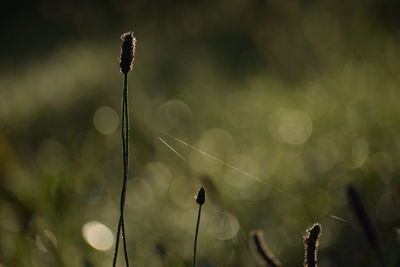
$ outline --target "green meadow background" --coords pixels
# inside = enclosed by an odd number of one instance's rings
[[[193,198],[202,185],[208,193],[201,221],[197,256],[199,267],[260,266],[254,258],[247,234],[254,229],[263,229],[269,249],[287,266],[300,266],[303,259],[302,235],[315,221],[322,224],[318,266],[375,266],[373,256],[346,205],[344,186],[353,182],[359,190],[371,219],[376,227],[386,263],[390,266],[400,266],[400,4],[394,0],[336,1],[293,0],[149,1],[108,0],[96,1],[8,1],[2,4],[0,67],[0,266],[111,266],[119,212],[119,198],[122,182],[120,111],[123,78],[118,67],[121,34],[132,29],[138,41],[133,71],[129,73],[131,167],[127,193],[126,224],[128,249],[132,266],[191,266],[197,206]],[[118,266],[124,266],[122,256]]]

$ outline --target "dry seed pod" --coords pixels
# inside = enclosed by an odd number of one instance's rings
[[[196,202],[200,205],[203,205],[205,202],[205,196],[206,196],[204,187],[201,187],[201,188],[198,193],[196,198]]]
[[[121,37],[122,42],[121,47],[120,65],[120,69],[123,74],[126,74],[132,69],[135,51],[136,44],[136,40],[131,31],[128,32],[123,34]]]
[[[253,245],[255,251],[258,256],[266,266],[270,266],[274,267],[279,266],[281,265],[280,261],[271,253],[266,244],[264,240],[262,231],[252,231],[250,234],[251,241]]]
[[[304,265],[306,267],[317,267],[317,251],[319,243],[319,240],[321,232],[321,225],[317,223],[316,223],[309,229],[307,229],[307,231],[303,238],[305,248]]]

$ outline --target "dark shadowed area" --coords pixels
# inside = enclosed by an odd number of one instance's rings
[[[2,2],[0,68],[0,267],[17,266],[111,266],[119,213],[119,201],[122,182],[121,105],[123,77],[119,70],[120,35],[132,29],[138,41],[133,71],[129,72],[130,142],[131,159],[126,205],[127,245],[132,266],[181,267],[192,266],[193,241],[198,206],[194,198],[200,187],[205,186],[207,198],[203,206],[197,249],[197,267],[261,267],[251,251],[249,232],[262,229],[268,250],[285,266],[301,266],[304,256],[303,235],[317,221],[322,227],[318,252],[319,266],[375,266],[377,260],[346,202],[346,187],[350,182],[357,188],[375,231],[386,266],[399,266],[400,259],[400,4],[394,0],[336,1],[223,0],[219,1],[127,1],[123,0],[79,1],[17,1]],[[124,266],[121,250],[118,266]]]

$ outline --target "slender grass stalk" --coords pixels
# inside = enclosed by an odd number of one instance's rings
[[[253,245],[255,252],[261,260],[262,262],[265,266],[269,266],[276,267],[281,265],[280,261],[271,253],[266,244],[263,235],[262,231],[252,231],[250,234],[251,242]]]
[[[197,266],[196,265],[197,246],[197,242],[199,229],[201,214],[201,209],[205,202],[205,191],[203,187],[202,186],[198,193],[196,198],[196,202],[199,204],[199,208],[198,213],[196,226],[194,243],[193,262],[193,267]]]
[[[117,234],[116,239],[116,245],[115,249],[113,262],[113,266],[116,266],[117,256],[118,256],[119,240],[122,232],[122,237],[124,249],[125,265],[129,267],[129,259],[127,251],[126,237],[125,226],[125,220],[124,215],[126,195],[129,166],[129,111],[127,103],[128,101],[128,93],[127,78],[127,74],[124,74],[124,85],[122,101],[122,119],[121,132],[122,136],[123,158],[124,171],[123,176],[123,184],[121,192],[120,207],[120,215]]]
[[[127,267],[129,267],[129,259],[127,250],[125,226],[125,205],[127,186],[129,171],[129,118],[128,95],[128,82],[127,73],[132,69],[136,40],[133,36],[132,32],[127,32],[121,36],[122,41],[121,52],[120,67],[124,77],[124,83],[123,87],[121,115],[122,119],[121,126],[122,148],[123,160],[123,182],[120,201],[120,213],[114,254],[112,267],[115,267],[117,261],[120,237],[122,231],[122,238],[123,242],[125,263]]]
[[[304,264],[305,267],[317,267],[317,259],[318,253],[317,253],[321,231],[321,225],[317,223],[307,230],[306,234],[303,236],[305,249]]]
[[[379,244],[376,231],[371,222],[362,201],[357,189],[353,185],[349,184],[346,189],[347,197],[347,201],[350,209],[352,213],[363,232],[367,240],[370,247],[381,266],[385,266],[384,258],[383,258]]]

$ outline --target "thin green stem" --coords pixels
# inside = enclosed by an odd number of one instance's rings
[[[119,218],[118,228],[116,237],[116,241],[114,253],[113,260],[113,265],[111,266],[115,267],[116,265],[118,253],[119,245],[119,238],[121,234],[120,231],[121,233],[121,222],[122,224],[121,215]]]
[[[125,73],[124,76],[124,95],[123,99],[125,100],[125,153],[124,176],[123,198],[123,202],[121,203],[122,227],[122,234],[124,247],[124,251],[126,266],[129,267],[129,262],[127,248],[126,240],[125,225],[124,215],[125,205],[127,186],[129,171],[129,115],[128,94],[128,90],[127,73]]]
[[[124,253],[126,266],[129,267],[129,261],[128,257],[126,240],[125,227],[125,220],[124,215],[126,194],[128,177],[129,165],[129,119],[128,98],[128,94],[127,75],[125,72],[124,77],[124,84],[122,100],[122,112],[121,110],[122,118],[121,127],[123,163],[124,167],[123,176],[123,183],[121,192],[120,207],[120,216],[118,226],[113,262],[113,267],[115,267],[117,260],[119,245],[119,240],[122,232],[122,236],[124,248]]]
[[[193,262],[193,267],[197,266],[196,265],[196,261],[197,247],[197,241],[199,229],[200,222],[201,212],[202,205],[199,205],[199,207],[197,219],[195,234],[194,245]]]

